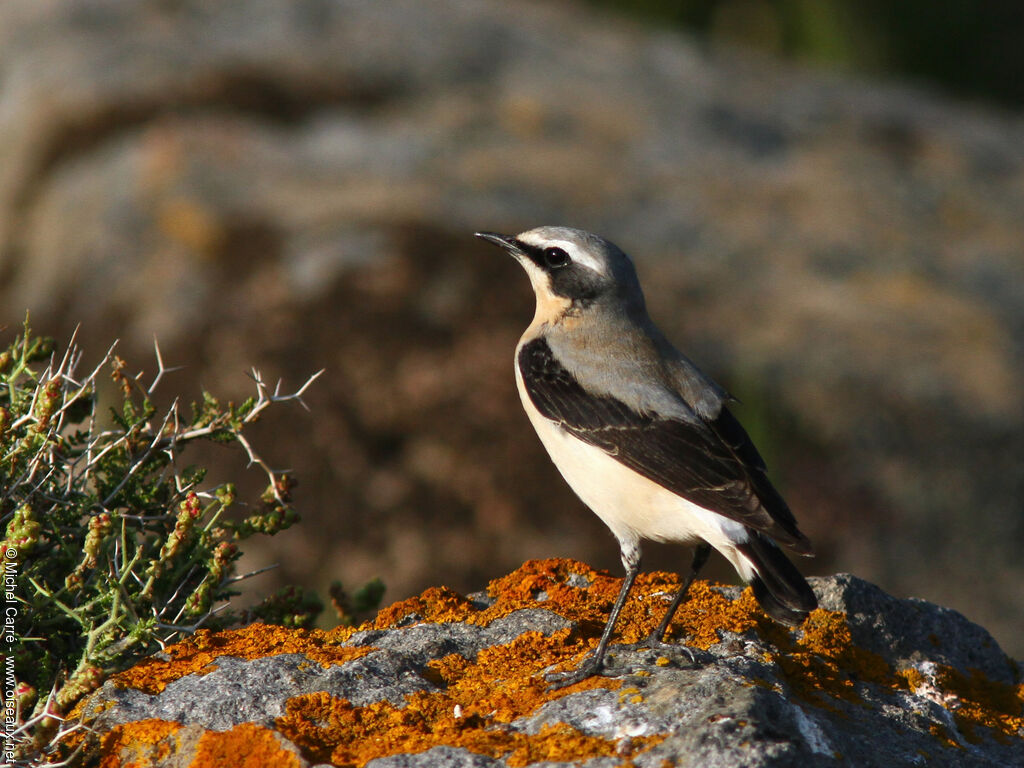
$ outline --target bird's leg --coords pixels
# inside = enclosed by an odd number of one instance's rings
[[[640,550],[637,544],[621,544],[621,555],[626,574],[596,650],[575,669],[564,672],[552,673],[545,677],[553,689],[561,688],[581,681],[599,673],[616,623],[640,568]]]
[[[707,561],[711,550],[710,545],[705,542],[700,542],[695,549],[689,573],[659,625],[648,638],[645,644],[652,649],[660,646],[670,623],[675,613],[687,594],[688,590]]]

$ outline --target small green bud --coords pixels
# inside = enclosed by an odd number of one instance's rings
[[[57,692],[56,702],[60,711],[64,711],[82,697],[97,689],[103,682],[105,675],[101,667],[91,665],[87,665],[79,668],[61,689]]]
[[[46,384],[37,400],[36,407],[36,420],[35,431],[39,433],[47,431],[50,425],[50,420],[62,401],[62,391],[60,379],[54,378]]]
[[[226,483],[218,488],[215,495],[218,501],[222,506],[225,509],[229,508],[234,503],[236,496],[236,487],[234,483]]]
[[[196,522],[202,514],[200,499],[196,493],[190,492],[180,504],[175,526],[160,551],[159,560],[165,562],[177,555],[188,534],[193,528]]]
[[[109,535],[113,527],[111,517],[107,512],[90,517],[88,524],[88,529],[83,546],[83,559],[71,574],[65,578],[65,587],[73,591],[79,589],[84,581],[84,575],[87,570],[96,568],[100,551],[104,541]]]
[[[214,551],[214,555],[210,562],[210,574],[211,578],[215,583],[219,583],[230,565],[240,554],[237,546],[233,543],[224,541],[218,544]]]
[[[38,543],[41,524],[34,519],[34,514],[29,504],[25,503],[17,509],[8,523],[3,547],[5,558],[9,549],[13,549],[17,551],[16,559],[31,551]]]
[[[14,689],[14,696],[18,706],[22,712],[29,712],[37,700],[37,692],[34,687],[25,682],[18,682]]]
[[[103,541],[111,531],[112,527],[111,516],[107,513],[101,513],[90,518],[88,526],[88,531],[83,547],[83,551],[88,561],[90,567],[95,567],[100,547]]]

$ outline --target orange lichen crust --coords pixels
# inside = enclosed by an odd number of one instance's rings
[[[183,726],[176,722],[152,719],[116,726],[102,737],[99,752],[101,756],[96,768],[140,768],[163,764],[173,755],[192,755],[188,762],[189,768],[218,768],[229,765],[241,768],[265,768],[271,766],[286,768],[299,768],[302,764],[297,754],[283,744],[281,738],[269,729],[247,722],[224,732],[207,730],[192,726]]]
[[[487,587],[491,603],[484,608],[450,590],[437,587],[386,608],[359,629],[393,629],[421,622],[455,622],[484,626],[523,608],[546,608],[574,622],[574,627],[547,634],[529,630],[507,644],[482,649],[473,660],[455,654],[430,662],[420,674],[436,687],[409,695],[399,707],[385,700],[359,707],[323,692],[293,697],[274,726],[311,761],[358,767],[379,756],[422,752],[439,744],[460,747],[522,766],[538,760],[575,761],[614,754],[626,761],[663,741],[664,735],[615,741],[584,734],[567,725],[549,726],[533,736],[514,730],[510,724],[536,712],[543,704],[572,693],[593,688],[620,689],[620,700],[636,701],[638,688],[621,689],[621,681],[598,676],[557,691],[548,690],[545,670],[573,668],[594,648],[622,580],[570,560],[531,561]],[[973,740],[988,732],[1000,740],[1018,739],[1024,731],[1024,688],[992,682],[976,671],[970,677],[942,665],[896,670],[879,655],[855,645],[845,613],[817,609],[798,628],[790,629],[770,620],[760,610],[749,588],[733,600],[719,587],[698,580],[669,627],[668,638],[707,650],[727,637],[724,633],[755,635],[769,646],[764,660],[774,666],[788,693],[835,712],[843,701],[860,703],[859,691],[864,683],[923,696],[948,707],[962,739]],[[120,684],[156,693],[172,680],[191,673],[206,673],[219,656],[250,658],[297,652],[326,667],[368,654],[373,648],[341,645],[354,630],[305,631],[255,625],[244,629],[213,634],[203,632],[166,650],[171,661],[150,660],[113,678]],[[656,572],[640,576],[616,626],[615,642],[640,642],[656,626],[679,586],[678,576]],[[172,723],[145,721],[115,728],[103,737],[104,761],[136,749],[141,760],[170,750],[186,736]],[[959,746],[956,735],[937,723],[932,731],[941,746]],[[244,732],[211,735],[205,742],[212,751]],[[261,736],[266,749],[283,749],[267,741]],[[107,768],[124,764],[119,760],[102,764]],[[779,680],[762,683],[779,689]]]
[[[621,585],[621,579],[595,570],[580,562],[566,559],[529,560],[515,571],[490,583],[486,591],[495,602],[484,610],[476,610],[471,601],[446,588],[431,588],[420,595],[394,604],[382,610],[373,623],[373,628],[384,629],[400,625],[412,615],[425,622],[459,622],[484,626],[517,610],[527,608],[545,608],[579,624],[581,632],[589,637],[600,633]],[[753,595],[749,591],[733,602],[707,582],[698,581],[692,585],[683,610],[678,611],[669,635],[685,636],[693,646],[705,649],[719,641],[718,629],[740,633],[756,626],[759,615]],[[638,577],[616,627],[616,640],[628,643],[642,640],[654,629],[680,585],[677,575],[663,572],[651,572]],[[584,586],[572,586],[572,582],[588,584]]]
[[[533,713],[543,704],[574,692],[594,688],[618,689],[622,682],[598,676],[558,691],[550,691],[543,672],[550,668],[570,668],[592,652],[622,580],[570,560],[527,561],[520,569],[491,583],[487,590],[494,603],[478,610],[472,601],[444,588],[433,588],[382,610],[370,626],[383,630],[416,622],[456,622],[485,626],[522,608],[547,608],[578,624],[576,629],[552,633],[526,632],[508,644],[484,649],[472,660],[454,654],[428,664],[422,675],[442,690],[411,694],[400,708],[384,700],[360,708],[322,692],[296,697],[287,703],[286,714],[275,722],[280,731],[303,749],[307,759],[359,766],[374,758],[393,754],[421,752],[438,745],[460,746],[480,754],[506,757],[510,765],[523,765],[535,760],[581,760],[604,755],[627,755],[645,751],[663,740],[663,735],[617,742],[582,734],[566,725],[531,736],[512,730],[507,724]],[[703,581],[692,586],[686,608],[673,623],[672,634],[686,636],[697,647],[707,648],[719,641],[718,630],[745,631],[757,625],[756,603],[749,593],[734,601]],[[617,640],[637,642],[653,631],[680,583],[672,573],[641,574],[617,625]]]
[[[195,757],[189,764],[189,768],[221,768],[228,765],[234,768],[266,768],[270,766],[277,768],[300,768],[301,764],[298,755],[284,747],[273,731],[250,723],[243,723],[225,732],[207,731],[202,734],[196,747]]]
[[[803,699],[833,710],[829,697],[862,704],[856,690],[856,682],[869,682],[881,687],[918,693],[927,688],[927,696],[951,711],[960,733],[970,742],[981,741],[976,729],[983,727],[997,740],[1020,739],[1024,733],[1024,685],[1013,686],[990,680],[975,669],[969,678],[952,667],[935,664],[935,674],[927,679],[917,668],[895,669],[879,655],[855,645],[845,613],[817,609],[810,614],[796,635],[780,626],[767,621],[759,625],[759,634],[771,641],[777,651],[769,654],[769,660],[779,665],[791,690]],[[931,731],[946,746],[958,746],[944,726],[937,724]]]
[[[854,644],[846,613],[816,609],[796,631],[782,626],[763,615],[749,587],[736,599],[727,598],[719,586],[696,580],[671,625],[667,637],[705,650],[721,641],[723,632],[742,634],[751,630],[773,647],[765,660],[776,664],[791,691],[806,701],[835,711],[839,700],[861,703],[856,683],[866,682],[894,690],[915,690],[907,671],[897,671],[879,655]],[[495,602],[484,610],[474,611],[471,601],[447,590],[429,590],[418,597],[393,605],[379,616],[375,625],[381,629],[415,613],[427,621],[457,621],[485,625],[520,608],[543,607],[579,624],[571,639],[582,639],[585,648],[593,648],[622,581],[571,559],[529,561],[515,571],[490,583],[487,593]],[[988,728],[997,739],[1019,738],[1024,731],[1024,686],[1011,686],[991,681],[976,671],[969,679],[952,668],[942,667],[931,684],[943,691],[939,698],[953,713],[955,721],[967,740],[974,740],[977,727]],[[657,624],[680,583],[676,574],[654,572],[639,575],[616,628],[615,642],[634,643],[646,637]],[[566,667],[583,657],[576,647],[567,644]]]
[[[845,613],[816,609],[805,620],[798,634],[768,620],[759,623],[758,633],[772,644],[773,650],[766,654],[765,660],[778,665],[792,692],[807,701],[830,710],[837,708],[831,700],[840,699],[855,703],[862,703],[856,687],[858,681],[869,682],[891,688],[899,687],[893,668],[879,655],[854,645]]]
[[[165,759],[178,749],[176,735],[182,726],[176,722],[157,719],[148,719],[117,726],[102,736],[98,751],[102,756],[97,768],[126,768],[130,766],[142,766],[155,764]]]
[[[226,656],[249,659],[286,654],[301,654],[311,661],[326,667],[358,658],[373,651],[374,647],[347,646],[339,645],[355,631],[346,627],[329,631],[295,629],[263,624],[253,624],[241,629],[215,632],[200,630],[182,642],[166,647],[165,652],[169,659],[150,658],[125,671],[112,676],[113,683],[120,687],[137,689],[150,694],[160,693],[168,683],[191,674],[206,674],[216,669],[215,659]]]
[[[302,749],[308,760],[360,767],[376,757],[422,752],[439,745],[461,747],[478,754],[505,758],[509,766],[523,766],[539,761],[578,761],[600,756],[628,756],[644,752],[665,739],[660,736],[615,741],[583,734],[567,724],[547,726],[534,736],[512,730],[508,724],[535,711],[542,704],[574,692],[595,688],[619,688],[619,681],[596,677],[558,691],[549,691],[542,671],[565,655],[566,646],[578,652],[589,650],[589,645],[572,640],[569,629],[546,636],[538,632],[527,632],[508,644],[486,648],[473,661],[454,654],[430,663],[423,676],[442,687],[440,691],[411,693],[401,707],[384,700],[360,707],[322,692],[295,697],[286,703],[286,714],[275,721],[279,731]]]
[[[969,677],[949,666],[934,665],[928,676],[916,668],[901,669],[897,674],[909,690],[939,703],[951,712],[958,730],[968,742],[977,743],[981,740],[978,727],[986,728],[998,740],[1004,743],[1024,738],[1024,685],[1011,685],[990,680],[975,668]]]

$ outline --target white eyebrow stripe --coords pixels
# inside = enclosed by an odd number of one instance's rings
[[[580,264],[600,274],[605,274],[604,266],[576,244],[568,241],[558,240],[550,240],[544,243],[544,247],[560,247],[568,253],[573,262]]]

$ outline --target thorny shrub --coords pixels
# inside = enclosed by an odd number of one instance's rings
[[[5,666],[5,713],[6,758],[27,766],[54,756],[55,746],[71,728],[62,718],[79,699],[99,686],[107,675],[203,626],[214,628],[259,620],[308,626],[322,607],[316,597],[291,587],[248,612],[231,611],[227,602],[241,576],[234,573],[240,542],[253,534],[274,535],[299,519],[289,503],[290,477],[267,466],[242,433],[269,405],[300,399],[318,373],[289,395],[269,388],[254,370],[255,395],[240,404],[223,404],[207,393],[187,410],[176,401],[164,411],[153,404],[153,394],[167,371],[155,347],[158,370],[147,386],[141,374],[131,377],[112,347],[95,367],[80,375],[82,353],[73,340],[62,354],[55,354],[52,340],[33,337],[26,322],[24,331],[0,356],[0,520],[6,623],[3,627]],[[204,485],[205,469],[181,463],[182,452],[197,440],[239,446],[270,483],[261,499],[243,505],[233,484]],[[97,396],[105,370],[117,386],[117,408],[102,409]]]

